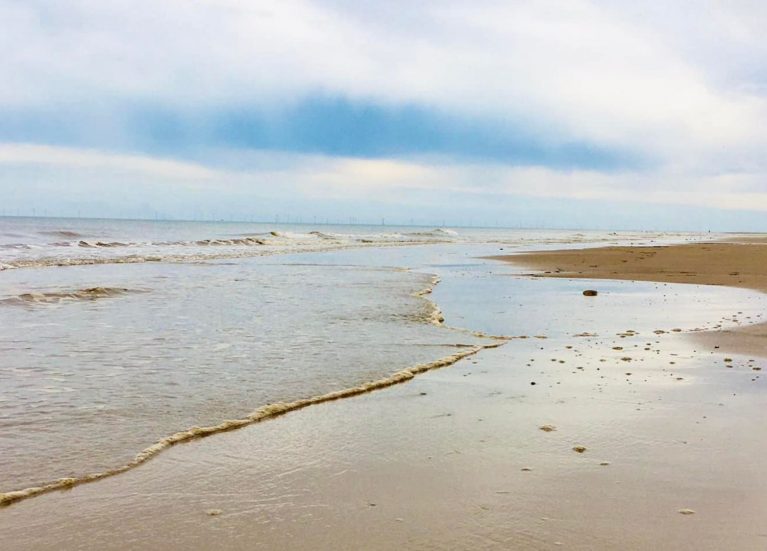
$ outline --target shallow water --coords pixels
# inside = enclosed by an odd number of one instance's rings
[[[1,486],[5,489],[116,467],[160,438],[193,425],[207,425],[242,416],[269,402],[307,397],[359,384],[408,366],[450,354],[458,337],[428,323],[433,307],[414,294],[432,283],[427,275],[375,268],[285,265],[248,261],[230,265],[123,266],[116,270],[106,266],[70,269],[61,274],[59,285],[76,289],[97,281],[136,291],[95,300],[68,300],[0,306],[0,348],[3,358],[0,428]],[[459,342],[477,341],[467,336]]]
[[[492,246],[462,244],[379,251],[349,251],[285,257],[285,264],[245,263],[242,270],[328,270],[348,281],[346,270],[375,271],[400,263],[443,278],[432,294],[450,324],[496,333],[547,337],[520,339],[387,391],[302,410],[270,422],[174,448],[140,469],[104,481],[22,502],[0,512],[0,530],[21,549],[133,548],[328,549],[454,548],[475,549],[758,548],[763,540],[761,518],[767,481],[762,474],[763,443],[747,436],[758,432],[764,382],[746,357],[736,357],[729,369],[716,351],[697,349],[688,332],[701,328],[763,313],[764,295],[738,289],[645,283],[517,278],[517,268],[477,257],[487,255]],[[465,334],[428,325],[440,335],[464,341]],[[592,286],[601,292],[597,298],[583,297],[581,290]],[[408,278],[429,278],[419,273],[382,270]],[[677,512],[688,507],[698,512],[689,518]],[[556,425],[555,432],[540,431],[543,424]],[[577,444],[588,448],[582,455],[572,450]]]
[[[58,479],[108,470],[129,462],[138,452],[174,432],[242,417],[265,404],[315,396],[385,377],[404,368],[454,354],[455,346],[487,342],[470,334],[434,325],[435,305],[418,293],[432,286],[434,273],[444,279],[432,296],[444,310],[449,325],[496,334],[528,335],[596,331],[602,327],[576,315],[581,306],[580,283],[558,282],[553,289],[537,281],[510,277],[510,267],[478,258],[503,250],[621,242],[654,242],[702,239],[703,235],[479,230],[448,231],[419,228],[267,226],[253,224],[16,219],[1,219],[0,232],[0,292],[0,491],[14,490]],[[673,312],[665,327],[694,325],[704,310],[724,309],[721,294],[692,292],[649,305]],[[601,282],[601,305],[613,294],[645,292],[650,301],[653,287]],[[563,293],[572,294],[573,302],[562,302]]]

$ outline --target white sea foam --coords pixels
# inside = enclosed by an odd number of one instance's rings
[[[19,243],[0,245],[4,249],[0,254],[0,269],[109,264],[155,262],[161,261],[174,262],[213,260],[217,259],[330,250],[342,248],[428,244],[454,242],[458,234],[454,232],[419,232],[407,233],[391,232],[369,233],[346,233],[311,231],[299,232],[272,230],[235,237],[212,237],[190,240],[173,240],[133,241],[90,239],[85,238],[64,242],[60,241],[44,244],[31,244]]]

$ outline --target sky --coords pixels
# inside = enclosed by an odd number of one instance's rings
[[[767,3],[759,0],[637,2],[625,0],[448,0],[415,2],[400,0],[0,0],[0,214],[147,218],[370,222],[526,227],[767,232]]]

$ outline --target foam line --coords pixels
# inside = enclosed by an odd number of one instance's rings
[[[145,463],[172,446],[212,435],[237,429],[273,418],[314,405],[356,396],[410,381],[416,376],[425,372],[453,365],[462,359],[476,354],[482,350],[500,347],[510,340],[523,337],[497,336],[446,326],[441,311],[434,301],[428,298],[441,279],[433,274],[429,286],[413,294],[425,300],[430,306],[429,322],[447,329],[495,340],[491,343],[463,346],[461,350],[451,355],[429,362],[406,368],[388,376],[356,386],[309,398],[288,402],[279,402],[260,407],[244,418],[227,420],[215,425],[200,427],[195,426],[168,436],[141,451],[127,464],[100,472],[76,477],[64,478],[38,486],[30,487],[19,490],[0,493],[0,506],[6,506],[19,501],[55,491],[67,489],[83,484],[105,479],[131,470]]]
[[[0,494],[0,506],[6,506],[19,501],[51,492],[71,488],[75,486],[100,480],[129,471],[145,463],[172,446],[212,435],[237,429],[311,406],[364,394],[409,381],[419,374],[455,364],[462,359],[477,354],[480,350],[501,347],[505,342],[497,342],[492,344],[476,345],[435,361],[410,367],[383,378],[352,387],[309,398],[288,402],[279,402],[259,408],[246,417],[239,419],[227,420],[215,425],[203,427],[193,427],[166,437],[138,453],[133,460],[122,466],[104,471],[78,477],[64,478],[43,485]]]

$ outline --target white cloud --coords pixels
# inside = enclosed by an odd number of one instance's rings
[[[687,154],[692,147],[710,151],[726,146],[743,147],[757,139],[762,147],[767,141],[762,122],[767,114],[763,96],[749,92],[740,79],[730,88],[716,78],[724,69],[720,61],[711,64],[688,53],[696,47],[722,40],[736,60],[752,56],[754,44],[763,52],[759,28],[750,21],[752,11],[721,5],[707,11],[693,3],[660,25],[661,14],[653,12],[655,25],[631,3],[555,0],[520,2],[489,0],[429,3],[391,2],[381,9],[354,3],[298,0],[208,0],[191,5],[184,0],[134,1],[13,2],[0,1],[0,17],[6,23],[0,73],[9,79],[0,91],[0,99],[6,106],[67,101],[155,101],[169,105],[198,106],[235,102],[271,107],[311,94],[326,93],[393,103],[420,103],[468,115],[481,115],[527,121],[553,140],[565,138],[647,150],[668,157]],[[689,34],[692,44],[679,40],[674,29],[689,29],[692,18],[708,31]]]
[[[111,106],[150,104],[194,110],[239,105],[269,111],[319,93],[395,105],[424,105],[466,117],[481,116],[503,123],[524,124],[544,142],[583,142],[648,156],[658,162],[646,169],[628,172],[566,171],[549,168],[391,160],[365,160],[260,153],[248,170],[222,171],[192,163],[27,145],[0,145],[0,171],[21,164],[84,170],[143,174],[154,182],[215,187],[231,194],[256,189],[277,196],[285,189],[309,198],[404,201],[413,193],[529,196],[701,206],[722,209],[767,210],[767,44],[762,37],[767,20],[767,3],[742,1],[705,5],[697,2],[641,3],[613,0],[472,1],[359,3],[342,0],[205,0],[191,4],[185,0],[74,0],[70,2],[0,0],[4,31],[0,36],[0,113],[85,103],[108,113]],[[13,174],[3,180],[13,186]]]
[[[34,182],[33,189],[44,189],[48,208],[53,209],[62,196],[88,196],[101,189],[118,188],[123,196],[132,196],[137,202],[143,195],[152,195],[164,211],[172,212],[176,201],[182,201],[184,193],[200,193],[214,201],[261,201],[267,198],[288,199],[297,203],[333,200],[363,204],[412,204],[433,201],[437,203],[457,197],[486,198],[490,203],[498,196],[585,200],[642,205],[670,205],[719,209],[767,212],[767,184],[760,173],[727,173],[711,176],[692,176],[669,171],[604,173],[592,170],[559,170],[542,167],[512,167],[501,165],[442,163],[438,160],[402,161],[272,153],[255,151],[243,155],[247,165],[236,170],[205,167],[198,164],[131,155],[119,155],[69,148],[0,144],[0,194],[9,197],[27,181]],[[23,167],[23,173],[8,169]]]
[[[218,175],[215,171],[198,164],[136,155],[112,154],[92,150],[47,146],[32,144],[0,143],[0,168],[4,165],[29,165],[33,167],[46,166],[81,169],[118,171],[175,180],[198,180],[211,179]]]
[[[767,211],[767,184],[761,174],[731,173],[700,177],[664,171],[603,173],[591,170],[559,170],[542,167],[511,167],[500,165],[475,165],[396,163],[380,161],[339,160],[334,159],[321,171],[297,179],[307,194],[325,195],[332,193],[339,197],[354,195],[361,197],[380,196],[395,200],[410,191],[426,191],[436,194],[458,194],[494,196],[505,195],[558,199],[598,200],[619,203],[648,204],[735,210]]]

